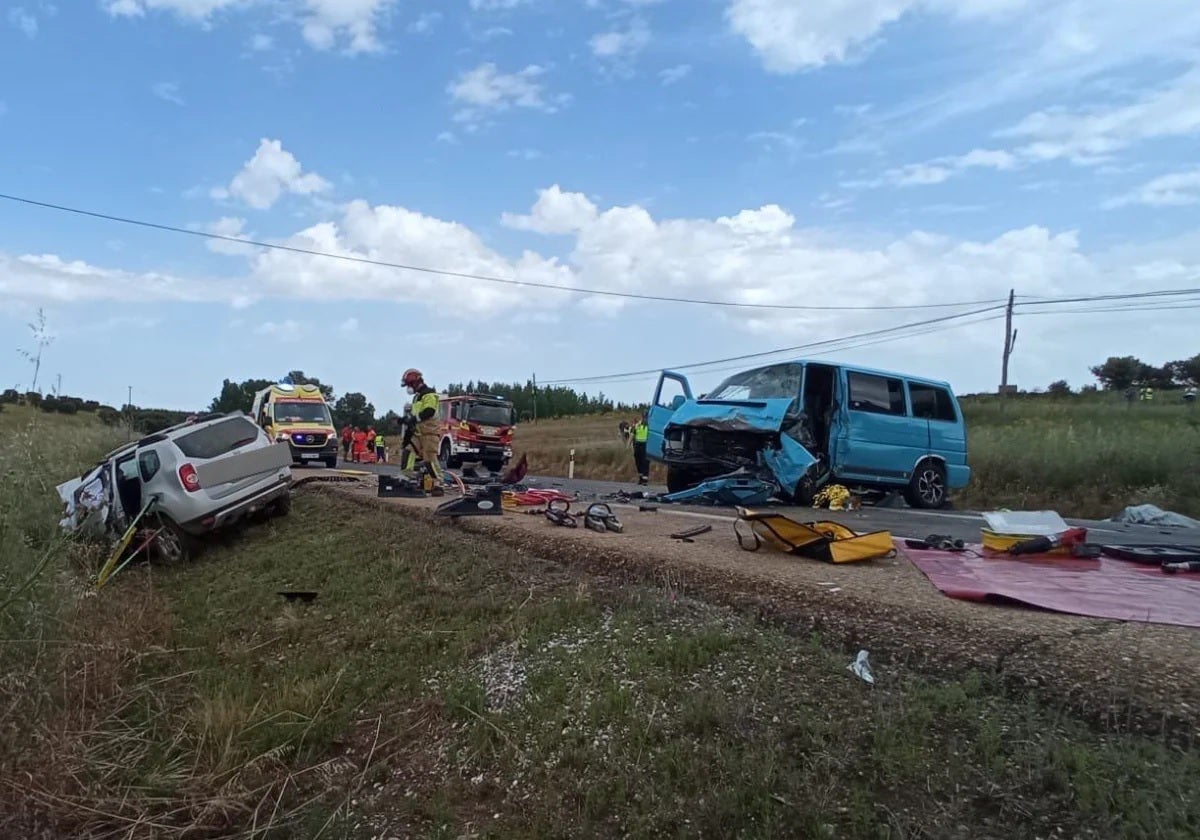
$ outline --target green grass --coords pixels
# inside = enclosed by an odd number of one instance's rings
[[[399,837],[907,837],[1193,837],[1200,826],[1200,803],[1190,794],[1200,779],[1200,757],[1145,738],[1093,729],[1006,691],[990,677],[976,674],[935,681],[880,665],[874,689],[847,672],[850,655],[728,611],[650,588],[619,587],[486,541],[323,494],[298,495],[291,518],[247,531],[239,540],[190,565],[127,570],[102,596],[75,603],[64,618],[73,653],[48,659],[62,687],[43,699],[35,749],[8,757],[3,776],[23,780],[9,814],[23,808],[64,835],[120,835],[152,824],[158,836]],[[289,604],[275,593],[291,586],[320,592],[312,605]]]
[[[971,486],[956,496],[957,505],[971,508],[1054,509],[1067,516],[1106,518],[1133,504],[1149,503],[1200,518],[1200,473],[1194,466],[1200,458],[1200,409],[1190,409],[1165,392],[1155,406],[1129,405],[1112,395],[1055,399],[1042,396],[1011,399],[1003,407],[996,398],[967,398],[963,400],[973,474]],[[575,449],[575,475],[582,478],[631,481],[636,479],[631,450],[617,436],[617,414],[546,421],[519,426],[515,445],[518,452],[527,452],[534,472],[566,476],[570,449]],[[664,476],[656,466],[655,479],[662,483]]]

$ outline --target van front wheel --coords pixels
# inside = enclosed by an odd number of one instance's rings
[[[696,472],[676,467],[667,467],[667,483],[668,495],[692,488],[698,484],[700,476]]]
[[[920,509],[940,509],[946,506],[947,500],[946,475],[944,468],[940,463],[931,460],[923,462],[916,468],[905,491],[905,498],[910,507]]]

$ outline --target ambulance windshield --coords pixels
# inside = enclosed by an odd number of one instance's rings
[[[276,401],[274,405],[274,417],[276,423],[320,423],[331,426],[332,422],[327,405],[322,402],[314,401]]]

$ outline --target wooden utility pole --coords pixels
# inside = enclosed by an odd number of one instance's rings
[[[1014,290],[1010,289],[1010,293],[1006,309],[1005,326],[1005,341],[1002,366],[1002,376],[999,395],[1004,396],[1008,393],[1009,377],[1009,361],[1014,348],[1017,335],[1017,331],[1013,329],[1012,323],[1015,297]]]

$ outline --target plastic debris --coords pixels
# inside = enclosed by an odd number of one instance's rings
[[[1112,521],[1127,524],[1133,524],[1169,527],[1192,528],[1200,528],[1200,521],[1180,514],[1164,510],[1154,505],[1146,504],[1142,505],[1126,507],[1121,513],[1113,517]]]
[[[869,684],[873,685],[875,681],[869,663],[869,655],[868,651],[864,649],[859,651],[854,662],[850,663],[847,667],[853,674]]]

